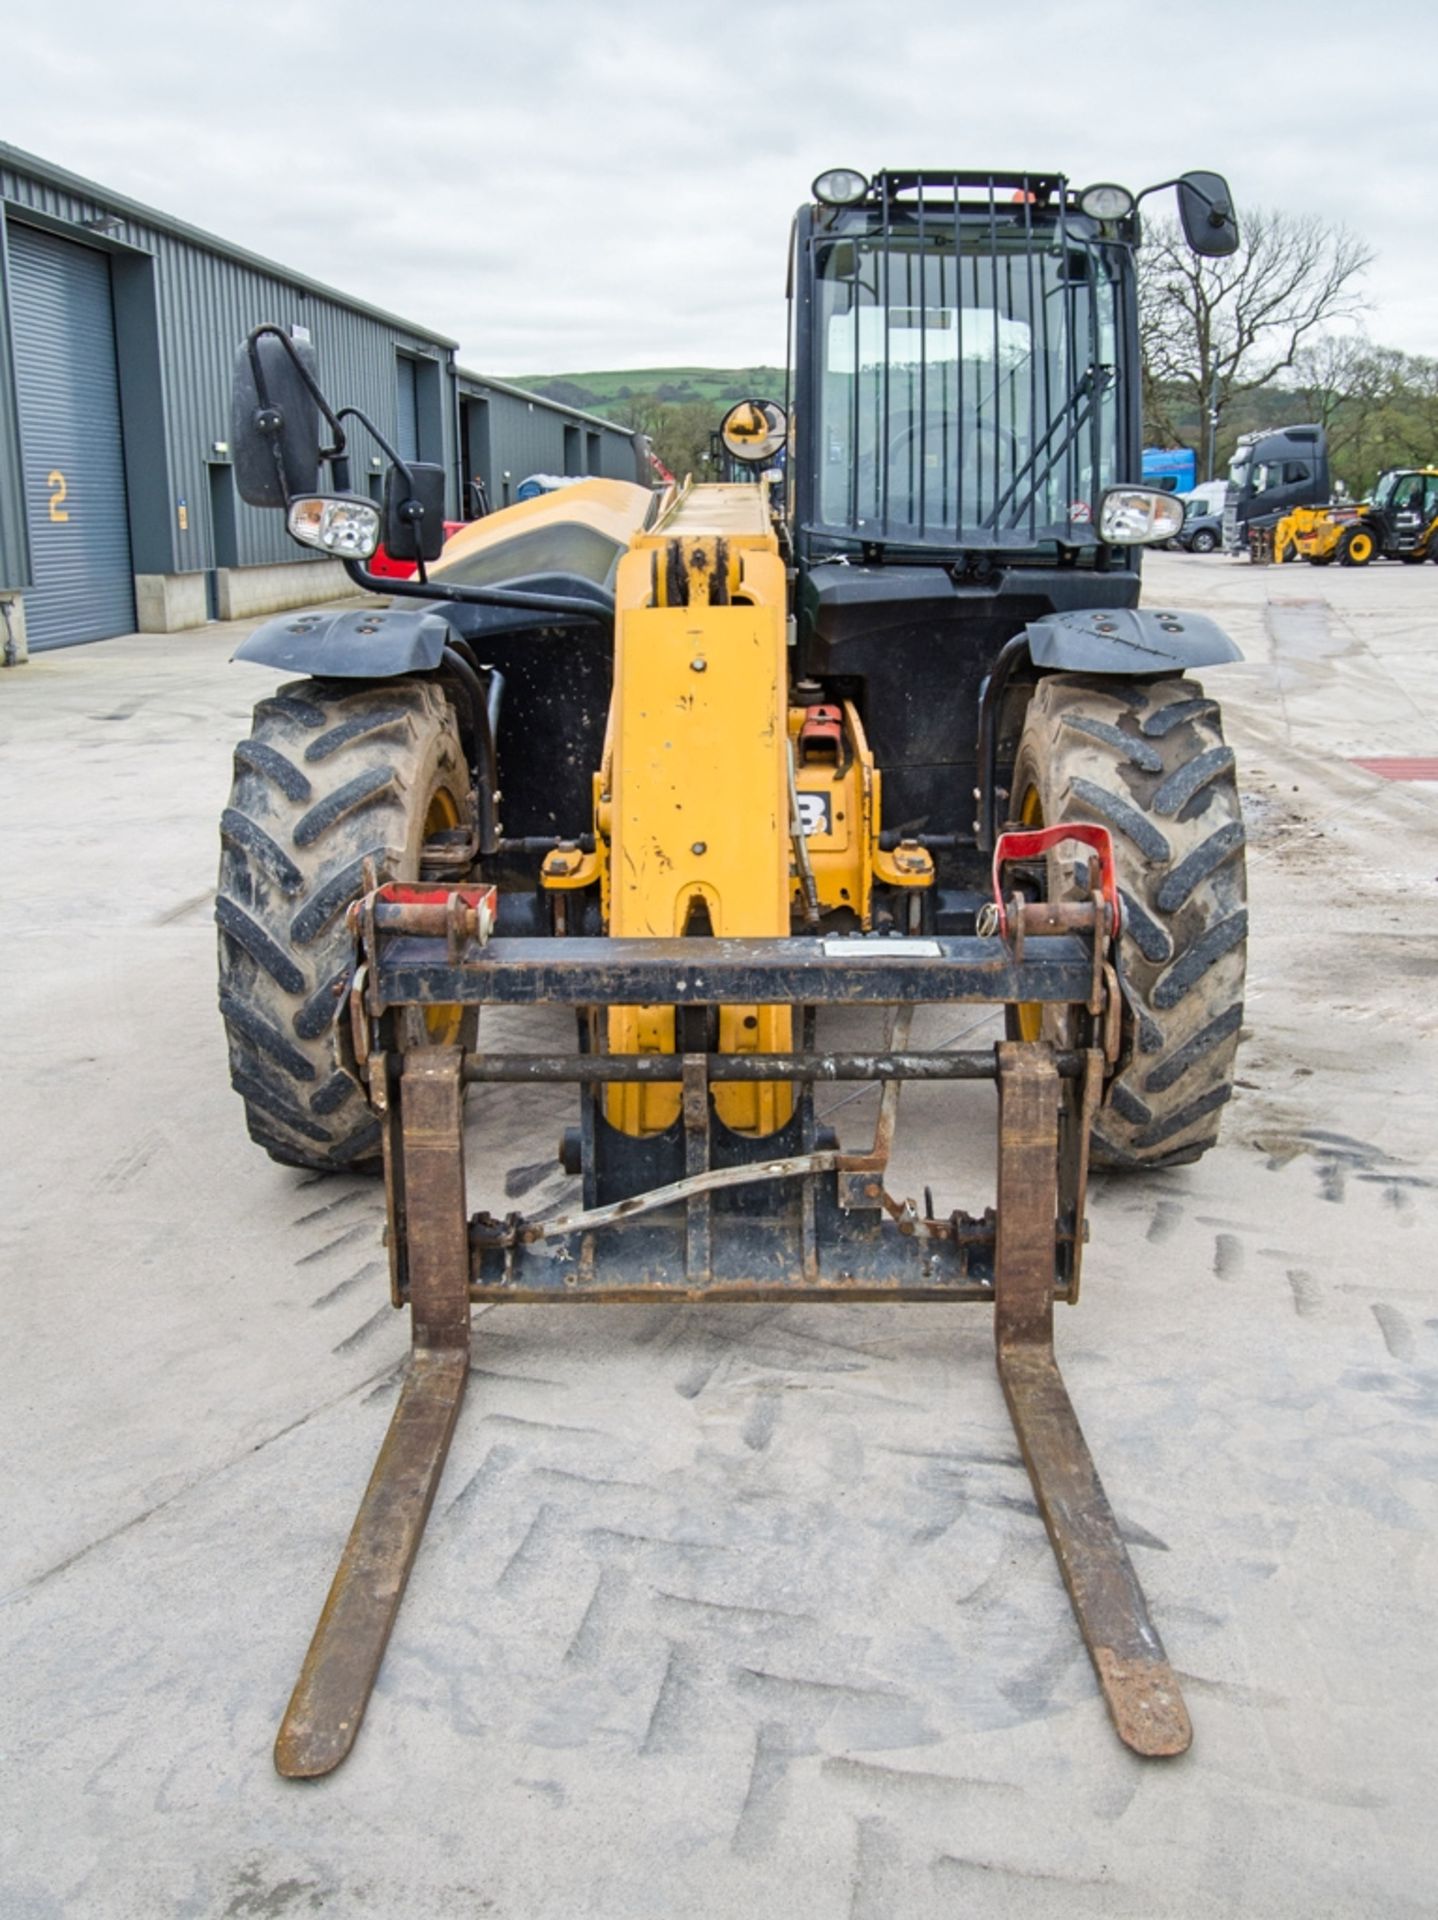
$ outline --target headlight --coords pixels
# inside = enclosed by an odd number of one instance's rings
[[[371,502],[357,498],[308,496],[292,501],[288,514],[288,530],[296,540],[342,559],[364,559],[373,555],[380,543],[381,524],[379,509]]]
[[[1182,503],[1174,495],[1147,488],[1118,488],[1105,491],[1100,501],[1098,517],[1099,539],[1106,544],[1119,545],[1143,544],[1170,538],[1182,528],[1184,515]]]
[[[1099,183],[1083,190],[1079,196],[1079,206],[1084,213],[1097,220],[1110,221],[1122,219],[1132,212],[1135,205],[1134,195],[1122,186],[1110,183]]]
[[[837,168],[822,172],[813,183],[812,191],[815,199],[825,205],[841,206],[852,205],[862,200],[869,191],[869,182],[865,176],[853,169]]]

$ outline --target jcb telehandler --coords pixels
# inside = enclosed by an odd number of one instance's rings
[[[1367,566],[1374,558],[1385,557],[1416,565],[1431,557],[1438,561],[1438,467],[1416,469],[1393,468],[1380,473],[1370,498],[1358,505],[1334,505],[1295,509],[1278,522],[1273,534],[1273,557],[1281,563],[1303,558],[1313,565],[1327,565],[1335,559],[1345,567]]]
[[[1135,195],[1108,183],[1077,192],[1057,173],[836,171],[822,175],[794,222],[790,263],[791,410],[746,405],[728,449],[760,479],[662,490],[596,480],[493,514],[442,544],[445,474],[398,458],[372,423],[324,398],[310,347],[260,326],[238,354],[232,443],[241,493],[393,604],[272,619],[239,654],[299,676],[259,704],[221,827],[220,993],[233,1073],[255,1139],[286,1166],[385,1173],[392,1300],[410,1312],[412,1352],[404,1387],[277,1741],[282,1774],[327,1773],[353,1743],[421,1535],[468,1376],[472,1301],[982,1301],[994,1312],[1001,1383],[1074,1610],[1121,1738],[1144,1755],[1185,1750],[1190,1723],[1054,1360],[1053,1304],[1078,1297],[1088,1168],[1175,1167],[1211,1147],[1232,1085],[1246,939],[1243,822],[1217,705],[1189,673],[1239,656],[1208,618],[1139,605],[1138,547],[1176,531],[1178,503],[1141,486]],[[581,1189],[558,1216],[468,1214],[463,1099],[551,1081],[577,1086],[576,1118],[559,1151]],[[998,1205],[942,1217],[885,1187],[899,1086],[907,1080],[998,1083]],[[986,1051],[913,1048],[916,1004],[1003,1003],[1009,1038]],[[479,1011],[540,1002],[574,1009],[575,1050],[552,1055],[495,1050]],[[873,1145],[848,1152],[814,1114],[816,1082],[883,1083]],[[1229,194],[1216,174],[1173,181],[1191,246],[1218,255],[1237,244]],[[868,1053],[825,1048],[822,1011],[839,1003],[892,1007],[888,1043]],[[391,461],[384,508],[350,491],[349,425],[371,432]],[[364,564],[380,541],[418,577],[378,580]]]

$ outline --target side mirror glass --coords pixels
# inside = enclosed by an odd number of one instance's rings
[[[295,362],[296,356],[314,379],[316,368],[315,354],[308,344],[283,340],[272,333],[262,333],[241,345],[236,358],[232,390],[231,441],[235,485],[242,500],[255,507],[284,508],[293,497],[318,491],[320,446],[319,409]]]
[[[787,419],[783,408],[771,401],[745,400],[730,408],[720,425],[720,436],[726,451],[736,460],[747,466],[763,467],[771,463],[786,441]]]
[[[1216,173],[1196,171],[1183,175],[1177,183],[1180,220],[1190,249],[1201,256],[1217,258],[1232,254],[1239,245],[1239,234],[1230,191],[1225,179]]]
[[[391,465],[386,476],[384,502],[384,547],[390,559],[427,562],[438,558],[444,546],[445,470],[441,465],[411,461],[408,465],[409,481],[399,467]]]

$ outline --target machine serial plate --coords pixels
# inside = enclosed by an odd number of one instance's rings
[[[863,960],[878,963],[899,960],[930,960],[942,958],[942,949],[936,942],[909,938],[894,939],[886,938],[874,939],[857,936],[827,936],[822,943],[826,957]]]

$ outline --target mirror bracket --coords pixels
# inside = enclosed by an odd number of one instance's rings
[[[1224,177],[1213,172],[1195,171],[1153,184],[1136,196],[1135,206],[1151,195],[1171,187],[1177,190],[1181,223],[1190,248],[1202,257],[1217,258],[1232,254],[1239,246],[1239,233],[1231,192]]]
[[[287,509],[293,497],[316,492],[321,461],[331,462],[338,486],[348,487],[344,432],[315,378],[313,349],[305,342],[297,342],[275,323],[265,322],[251,330],[237,353],[231,405],[231,435],[237,490],[248,505]],[[321,445],[321,416],[334,434],[331,446]]]

